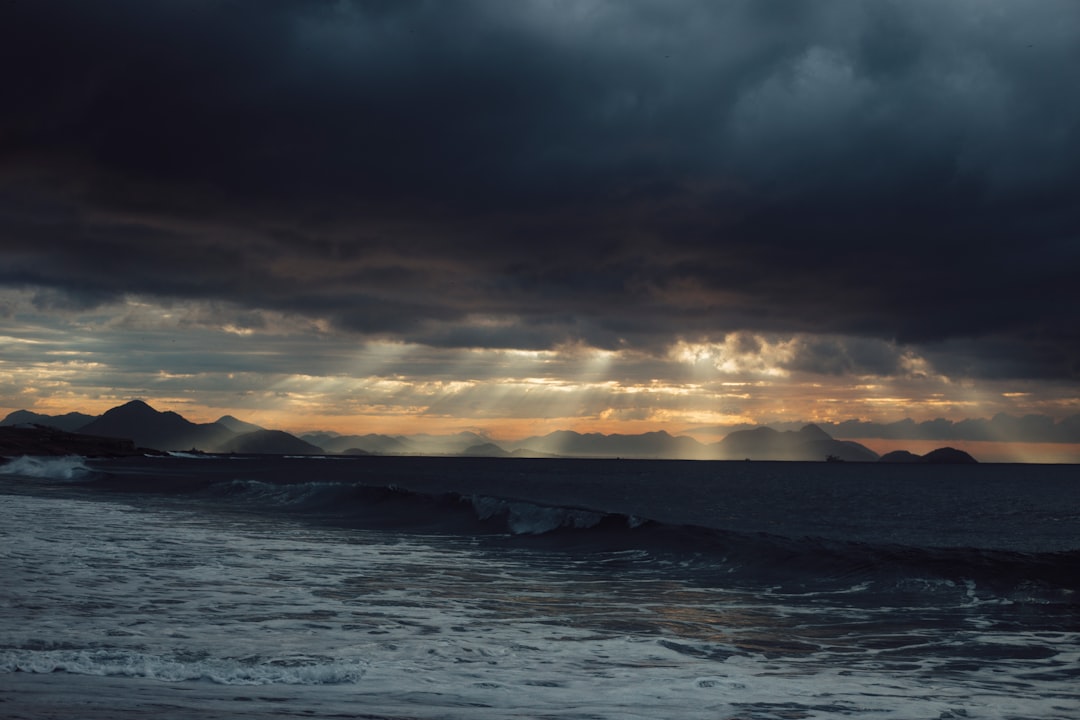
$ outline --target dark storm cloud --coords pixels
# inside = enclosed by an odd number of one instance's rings
[[[1077,275],[1080,270],[1080,100],[1073,76],[1080,63],[1080,9],[1073,1],[1013,2],[444,2],[59,0],[5,3],[0,24],[0,235],[0,283],[43,289],[42,303],[91,306],[126,294],[225,301],[330,319],[339,328],[443,346],[547,347],[573,339],[604,347],[659,348],[676,337],[703,339],[734,330],[824,333],[913,343],[942,351],[938,361],[967,375],[1080,378]],[[871,356],[880,345],[824,341],[801,354],[798,368],[833,374],[890,366],[896,358]]]

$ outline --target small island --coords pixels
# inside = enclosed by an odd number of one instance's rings
[[[950,447],[941,447],[921,456],[905,450],[898,450],[887,453],[880,458],[877,462],[888,463],[958,464],[977,464],[977,460],[967,452]]]

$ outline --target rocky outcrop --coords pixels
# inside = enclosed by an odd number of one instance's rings
[[[56,456],[77,455],[87,457],[122,457],[149,454],[157,451],[137,447],[131,440],[72,433],[40,425],[0,427],[0,456],[13,457],[25,455],[38,456]]]

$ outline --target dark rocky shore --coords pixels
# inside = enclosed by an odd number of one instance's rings
[[[157,451],[138,447],[130,440],[72,433],[40,425],[0,427],[0,455],[9,457],[25,455],[50,456],[78,455],[86,457],[123,457],[150,454],[161,454]]]

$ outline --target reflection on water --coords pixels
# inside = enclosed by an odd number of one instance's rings
[[[985,596],[962,584],[888,585],[876,580],[799,593],[724,578],[723,568],[667,562],[651,554],[550,552],[479,543],[475,538],[320,528],[275,516],[223,513],[163,502],[139,507],[61,498],[7,495],[1,505],[0,670],[6,711],[51,697],[41,678],[82,690],[67,709],[110,703],[114,718],[145,717],[158,702],[197,710],[203,716],[266,717],[271,697],[281,698],[279,714],[449,718],[553,717],[558,718],[678,717],[683,718],[974,717],[1076,718],[1080,645],[1075,606],[1027,604]]]

